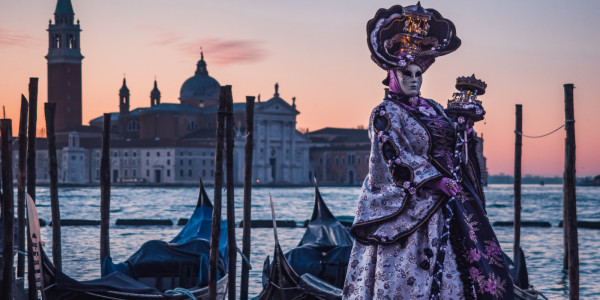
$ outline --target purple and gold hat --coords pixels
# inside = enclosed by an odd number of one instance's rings
[[[456,30],[454,25],[450,20],[443,18],[441,14],[433,9],[424,9],[419,2],[415,5],[404,7],[396,5],[388,9],[379,9],[373,18],[367,24],[367,40],[372,59],[377,65],[386,70],[403,67],[410,63],[419,64],[424,72],[434,61],[436,57],[448,54],[454,51],[461,45],[461,41],[456,35]]]

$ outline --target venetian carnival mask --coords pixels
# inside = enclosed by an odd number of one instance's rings
[[[422,82],[422,70],[417,64],[411,64],[406,67],[395,70],[400,86],[402,90],[407,96],[412,97],[419,95]]]

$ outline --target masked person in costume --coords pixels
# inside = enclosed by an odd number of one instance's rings
[[[472,121],[455,117],[449,118],[441,105],[434,101],[420,96],[422,75],[438,57],[453,52],[461,45],[454,24],[433,9],[424,9],[419,4],[407,7],[395,6],[388,9],[380,9],[367,25],[368,45],[374,61],[388,73],[384,83],[390,87],[386,97],[372,112],[369,125],[369,135],[372,143],[368,174],[363,185],[354,222],[351,230],[355,241],[349,263],[343,295],[347,299],[513,299],[513,283],[497,239],[487,218],[478,161],[476,155],[476,133],[472,129]]]

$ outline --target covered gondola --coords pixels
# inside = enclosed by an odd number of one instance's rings
[[[212,215],[212,206],[201,183],[201,189],[196,209],[186,225],[171,242],[153,241],[146,242],[139,250],[123,263],[114,264],[108,256],[102,267],[103,278],[87,281],[78,281],[57,270],[45,254],[41,246],[34,248],[34,255],[40,267],[36,272],[39,279],[38,288],[42,291],[44,299],[208,299],[208,264]],[[227,245],[225,222],[221,222],[222,226],[219,247],[219,278],[217,284],[217,299],[224,299],[227,287],[226,262],[225,257]],[[36,216],[29,215],[29,220],[34,220],[30,225],[33,241],[39,241],[39,226],[35,205],[28,198],[28,212]]]
[[[306,232],[297,247],[284,254],[278,240],[274,209],[271,201],[275,241],[275,246],[272,263],[267,256],[264,264],[263,275],[263,291],[255,298],[260,300],[273,299],[341,299],[342,295],[341,291],[348,263],[353,241],[348,229],[335,218],[323,200],[315,181],[315,203],[312,217],[309,221]]]

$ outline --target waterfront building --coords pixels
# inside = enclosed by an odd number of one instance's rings
[[[181,85],[179,103],[164,103],[156,79],[151,86],[148,106],[131,109],[130,104],[131,93],[124,77],[118,95],[118,111],[110,114],[110,150],[111,182],[127,184],[197,184],[200,177],[207,183],[213,182],[214,170],[216,123],[220,83],[210,75],[202,52],[194,74]],[[289,102],[281,98],[277,82],[270,100],[255,102],[254,125],[253,182],[259,185],[309,185],[315,177],[321,184],[342,185],[360,185],[368,172],[370,142],[366,129],[326,128],[311,132],[301,133],[296,129],[298,112],[295,97]],[[48,101],[56,104],[56,133],[58,180],[59,184],[99,184],[102,135],[105,120],[102,116],[92,119],[87,126],[82,124],[82,107],[80,27],[79,22],[74,23],[74,12],[70,0],[58,0],[55,12],[55,22],[49,24],[48,81]],[[239,102],[233,104],[234,128],[234,183],[239,184],[243,182],[245,133],[245,103]],[[36,183],[49,184],[47,142],[45,138],[37,138]],[[18,150],[13,147],[15,180],[17,175]],[[485,159],[480,149],[480,159],[485,172]]]

